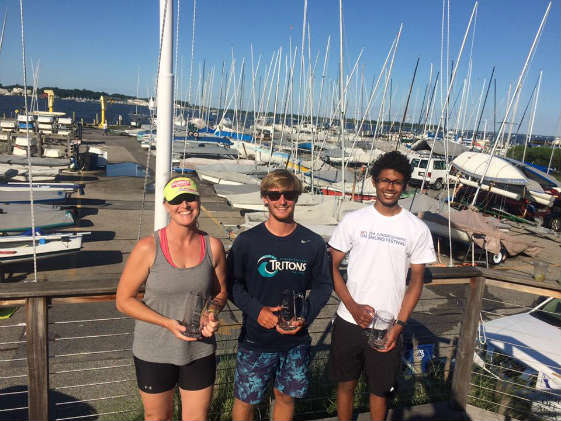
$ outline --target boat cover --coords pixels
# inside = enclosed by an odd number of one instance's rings
[[[528,180],[521,171],[505,159],[489,155],[484,153],[474,152],[464,152],[452,161],[451,165],[465,174],[480,180],[484,174],[490,158],[491,162],[485,176],[485,180],[503,184],[526,185]]]
[[[491,216],[484,215],[471,209],[459,211],[453,208],[450,211],[451,230],[464,231],[477,246],[494,254],[498,254],[504,246],[510,256],[514,256],[523,252],[530,256],[536,256],[541,249],[535,242],[513,236],[503,230],[504,226],[501,221]],[[429,227],[433,224],[439,224],[447,229],[437,229],[438,233],[447,232],[448,222],[448,210],[445,202],[437,200],[422,193],[418,193],[411,197],[400,199],[399,204],[417,215],[426,222]]]
[[[29,205],[9,204],[2,204],[0,207],[0,232],[21,232],[31,230],[31,217]],[[42,205],[34,205],[34,211],[35,225],[36,229],[45,229],[62,227],[74,225],[74,219],[71,212],[67,210],[62,210],[56,206]]]

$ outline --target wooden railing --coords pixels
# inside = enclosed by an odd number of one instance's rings
[[[48,316],[47,303],[62,303],[88,301],[111,301],[115,299],[117,280],[89,280],[72,281],[55,281],[0,284],[0,306],[19,304],[25,305],[28,377],[28,419],[49,419],[49,398]],[[471,372],[482,298],[485,285],[495,285],[541,295],[561,298],[561,288],[554,285],[537,282],[527,277],[516,276],[499,271],[468,267],[433,267],[426,270],[426,283],[434,285],[468,284],[467,302],[465,306],[456,355],[456,360],[451,389],[451,405],[465,410]]]

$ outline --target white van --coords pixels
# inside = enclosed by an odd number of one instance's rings
[[[446,164],[444,159],[435,158],[431,158],[430,163],[426,177],[425,185],[427,185],[437,190],[443,189],[442,188],[446,179]],[[412,174],[410,184],[415,185],[421,185],[425,175],[425,171],[427,171],[427,164],[429,161],[428,157],[415,157],[411,159]]]

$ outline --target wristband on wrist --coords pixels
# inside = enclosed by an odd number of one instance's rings
[[[404,328],[406,327],[406,322],[402,321],[403,320],[396,319],[395,322],[395,324],[400,326]]]

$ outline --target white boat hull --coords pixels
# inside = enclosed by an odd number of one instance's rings
[[[37,235],[35,249],[37,259],[42,259],[54,256],[78,252],[82,245],[83,236],[90,233],[59,233],[61,234],[43,235]],[[0,237],[0,264],[4,264],[28,261],[33,259],[33,250],[32,237],[28,235],[19,235],[15,236],[10,236]]]

